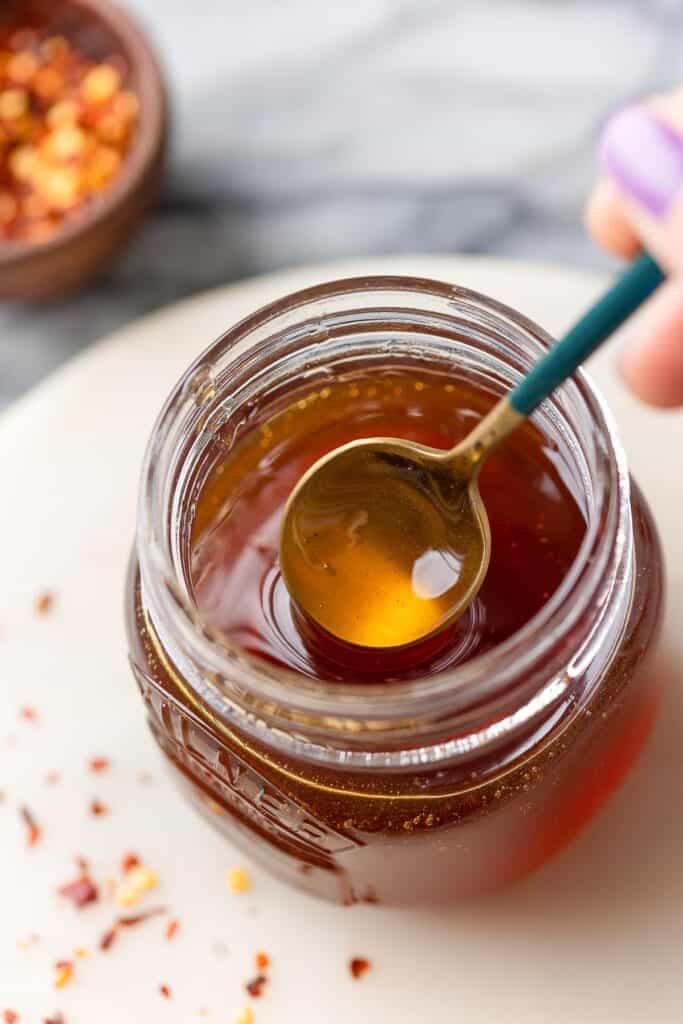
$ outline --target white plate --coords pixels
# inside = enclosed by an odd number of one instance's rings
[[[485,903],[439,913],[398,912],[369,907],[335,909],[295,894],[255,869],[253,891],[236,897],[224,885],[224,871],[242,859],[183,803],[165,777],[127,666],[121,607],[124,568],[132,537],[139,462],[158,406],[183,367],[232,321],[278,295],[316,281],[363,272],[415,273],[469,285],[511,303],[556,333],[600,290],[602,279],[566,269],[460,258],[423,256],[303,268],[221,289],[145,319],[97,346],[9,410],[0,422],[0,687],[0,787],[7,795],[0,809],[0,1008],[13,1007],[27,1023],[61,1007],[69,1024],[231,1022],[246,999],[242,985],[251,976],[253,952],[265,948],[273,958],[272,980],[264,997],[254,1002],[257,1024],[442,1021],[496,1024],[676,1022],[682,1021],[681,943],[683,938],[682,706],[678,684],[683,663],[683,534],[681,530],[683,414],[664,416],[645,410],[624,394],[612,376],[610,351],[595,361],[594,372],[616,412],[632,465],[655,510],[667,550],[669,574],[668,634],[673,680],[654,738],[620,793],[569,849],[529,880]],[[138,850],[162,879],[152,902],[166,904],[182,923],[174,942],[164,941],[162,919],[127,931],[107,954],[96,952],[96,941],[117,912],[108,898],[78,913],[56,896],[54,887],[74,876],[73,853],[89,857],[98,880],[114,874],[121,854]],[[52,984],[52,965],[80,945],[90,950],[70,985],[57,993]],[[28,851],[16,808],[29,804],[46,833],[38,847]],[[58,595],[53,613],[41,619],[32,612],[34,597],[46,587]],[[351,981],[346,962],[353,955],[368,956],[374,967],[361,981]],[[113,759],[108,774],[89,775],[85,762],[95,754]],[[111,806],[110,814],[95,819],[87,811],[92,796]],[[19,718],[21,704],[40,709],[36,725]],[[16,943],[32,931],[42,940],[26,952]],[[50,769],[63,775],[53,788],[43,780]],[[162,1000],[159,983],[170,984],[174,998]],[[141,770],[152,771],[152,783],[139,782]]]

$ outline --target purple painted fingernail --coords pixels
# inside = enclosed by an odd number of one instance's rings
[[[643,106],[631,106],[614,115],[606,124],[601,141],[601,156],[604,166],[622,189],[654,216],[663,218],[683,184],[683,139],[668,125]]]

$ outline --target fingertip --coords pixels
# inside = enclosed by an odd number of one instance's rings
[[[634,355],[631,359],[622,359],[620,366],[621,376],[629,390],[641,401],[647,405],[662,409],[675,409],[683,406],[683,382],[678,382],[658,372],[646,362]]]
[[[609,178],[603,178],[595,185],[584,210],[584,224],[591,237],[600,245],[618,257],[632,258],[640,251],[641,245],[628,217],[624,200],[614,183]]]
[[[683,286],[677,281],[671,281],[662,286],[627,330],[619,358],[619,368],[622,376],[630,390],[643,401],[650,405],[661,408],[671,408],[683,406]]]

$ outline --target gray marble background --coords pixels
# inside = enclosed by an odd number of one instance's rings
[[[456,251],[604,266],[608,262],[584,236],[579,212],[595,171],[595,138],[608,111],[631,97],[683,80],[683,0],[140,0],[126,0],[152,33],[166,66],[174,107],[175,127],[169,174],[161,206],[121,262],[100,284],[72,301],[46,308],[0,307],[0,405],[6,404],[66,358],[111,329],[180,297],[254,273],[319,259],[390,252]]]

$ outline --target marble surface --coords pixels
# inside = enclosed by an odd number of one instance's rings
[[[168,72],[175,114],[175,130],[168,179],[161,205],[121,263],[99,284],[71,302],[40,309],[0,307],[0,407],[70,356],[106,332],[172,300],[253,273],[320,259],[398,252],[467,252],[531,258],[600,267],[609,263],[584,236],[580,218],[582,201],[594,173],[595,139],[606,113],[627,99],[683,78],[683,2],[677,0],[389,0],[250,0],[126,0],[155,38]]]

